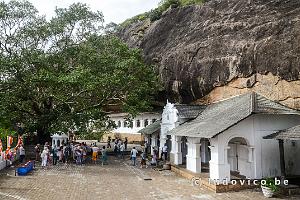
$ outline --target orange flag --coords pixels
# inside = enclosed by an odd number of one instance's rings
[[[2,142],[0,138],[0,156],[1,156],[3,148]]]
[[[11,136],[7,136],[7,148],[10,148],[13,142],[13,137]]]
[[[23,145],[23,140],[21,136],[18,136],[18,140],[17,147],[19,147],[22,143]]]

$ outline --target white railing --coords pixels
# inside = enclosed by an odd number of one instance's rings
[[[0,170],[4,169],[6,166],[6,160],[3,160],[1,156],[0,157]]]
[[[13,161],[8,160],[4,160],[0,155],[0,170],[1,170],[8,166],[12,165],[12,163],[18,159],[19,159],[18,153],[16,156],[15,155]]]

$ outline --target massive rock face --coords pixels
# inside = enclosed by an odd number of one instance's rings
[[[300,90],[294,88],[299,87],[300,55],[300,0],[212,0],[204,4],[170,9],[164,13],[161,19],[153,23],[146,21],[133,24],[119,32],[120,37],[126,41],[131,47],[138,47],[142,49],[147,62],[158,66],[159,74],[168,95],[173,97],[176,101],[185,103],[196,102],[203,102],[198,99],[209,102],[252,90],[260,93],[274,100],[282,101],[291,106],[300,108]],[[273,83],[262,80],[277,80]],[[230,87],[239,83],[237,87]],[[264,87],[257,87],[257,85],[264,85]]]

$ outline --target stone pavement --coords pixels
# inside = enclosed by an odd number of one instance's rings
[[[50,166],[46,171],[38,166],[30,175],[22,177],[14,176],[14,169],[8,169],[0,171],[0,200],[50,200],[54,199],[67,200],[71,199],[78,200],[103,200],[107,199],[116,200],[127,200],[152,199],[156,200],[163,199],[177,200],[181,199],[186,200],[196,200],[200,199],[209,200],[217,199],[232,200],[244,200],[257,199],[255,200],[265,199],[261,192],[252,190],[219,194],[214,193],[210,191],[192,185],[190,181],[178,176],[170,171],[158,171],[151,168],[145,169],[141,169],[137,167],[133,167],[128,159],[124,160],[119,160],[109,156],[109,165],[96,165],[90,164],[81,166],[60,164],[59,166]],[[150,177],[153,180],[143,180]]]

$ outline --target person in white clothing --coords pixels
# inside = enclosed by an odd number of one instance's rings
[[[120,150],[121,158],[124,159],[124,155],[125,147],[124,143],[122,142],[120,146]]]
[[[24,145],[20,145],[19,150],[20,160],[19,158],[20,163],[24,163],[23,162],[25,158],[25,150],[23,146]]]
[[[42,167],[46,167],[47,165],[48,155],[49,151],[48,153],[48,149],[45,145],[44,149],[41,154],[42,163]]]

